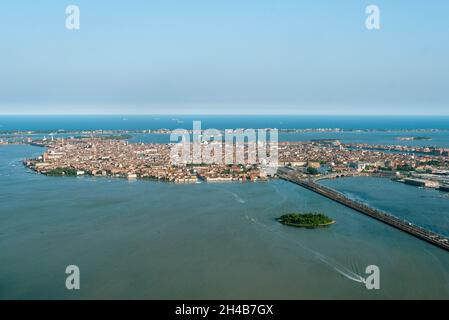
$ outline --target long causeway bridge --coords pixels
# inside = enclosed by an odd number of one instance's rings
[[[341,193],[327,187],[318,184],[311,180],[300,179],[294,171],[287,169],[279,169],[278,174],[279,178],[291,182],[328,198],[377,220],[381,221],[393,227],[403,231],[425,241],[448,251],[449,251],[449,239],[443,236],[430,231],[376,209],[370,207],[362,203],[349,199]]]

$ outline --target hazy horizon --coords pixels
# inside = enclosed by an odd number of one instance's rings
[[[371,114],[341,113],[337,114],[329,113],[321,113],[323,114],[315,113],[239,113],[235,112],[231,113],[204,113],[197,112],[191,113],[182,113],[178,112],[174,113],[148,113],[142,112],[140,113],[119,112],[115,113],[0,113],[0,116],[77,116],[235,116],[293,116],[316,117],[390,117],[449,117],[449,113],[433,114],[425,113],[427,114]]]

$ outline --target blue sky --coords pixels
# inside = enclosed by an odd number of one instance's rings
[[[449,2],[442,0],[417,1],[301,0],[191,0],[187,1],[161,0],[111,0],[107,1],[63,0],[0,1],[0,114],[76,114],[80,113],[141,114],[197,114],[201,113],[228,114],[449,114]],[[379,5],[381,12],[381,30],[371,32],[365,28],[365,7],[370,4]],[[81,31],[65,30],[65,7],[70,4],[79,5],[81,12]]]

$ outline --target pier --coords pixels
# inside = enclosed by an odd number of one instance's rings
[[[330,199],[359,212],[389,225],[443,249],[449,252],[449,239],[443,236],[415,225],[411,223],[393,216],[389,214],[370,207],[364,204],[350,199],[338,191],[332,189],[318,184],[310,179],[300,179],[295,172],[286,168],[278,171],[279,178],[291,182]]]

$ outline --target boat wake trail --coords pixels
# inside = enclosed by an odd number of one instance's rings
[[[275,234],[285,240],[291,242],[293,242],[304,250],[312,255],[317,259],[347,279],[360,283],[365,284],[365,279],[361,276],[355,272],[326,256],[308,247],[297,241],[293,240],[277,230],[266,225],[260,222],[255,218],[249,217],[248,215],[244,215],[246,219],[256,224],[262,228],[270,232]]]
[[[232,194],[236,201],[242,204],[245,204],[246,202],[246,201],[239,197],[236,193],[232,192],[229,192]]]
[[[224,189],[219,188],[220,191],[223,191],[233,196],[235,200],[239,203],[244,204],[246,203],[246,201],[242,199],[239,195],[231,191]]]
[[[346,278],[353,281],[360,283],[365,283],[365,279],[363,277],[344,266],[336,262],[331,260],[330,258],[323,255],[308,248],[307,249],[311,252],[313,252],[316,257],[321,261],[333,269]]]

